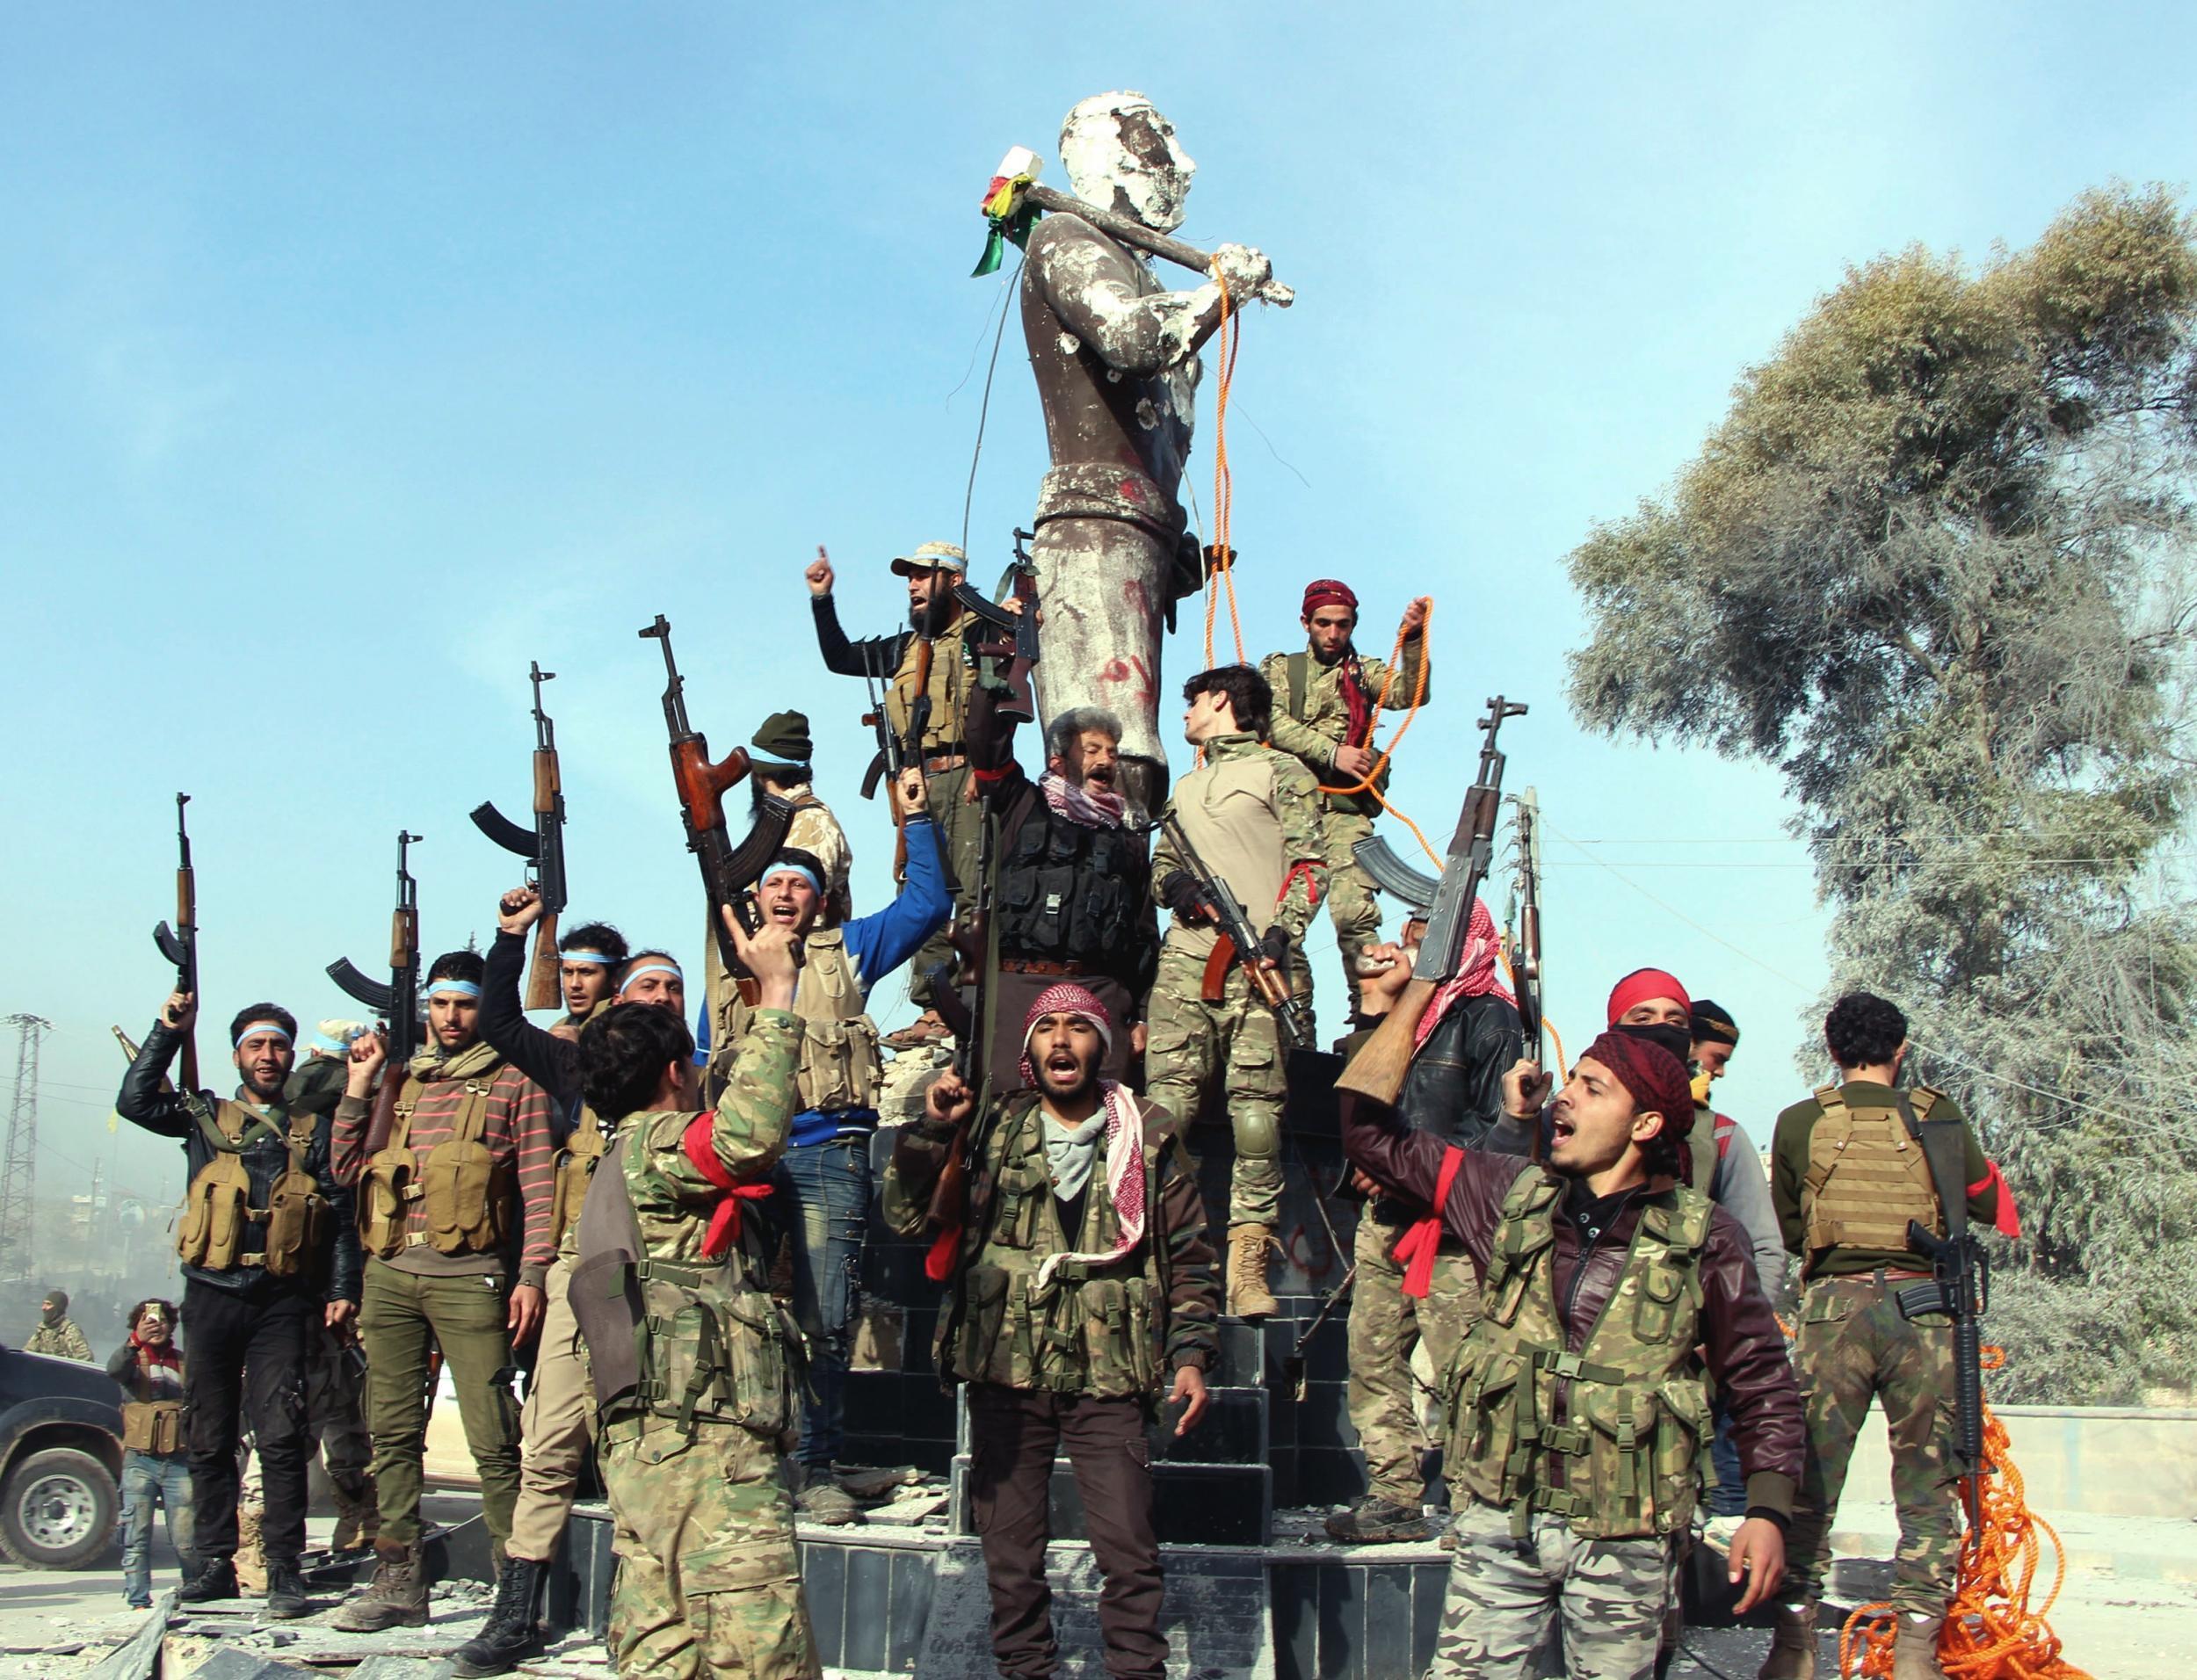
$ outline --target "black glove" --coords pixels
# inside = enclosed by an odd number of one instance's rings
[[[1280,967],[1286,967],[1291,952],[1291,938],[1287,930],[1278,923],[1269,925],[1261,937],[1258,954]]]
[[[1198,879],[1187,870],[1178,869],[1171,872],[1159,882],[1158,895],[1165,908],[1186,916],[1194,916],[1201,907],[1202,894]]]

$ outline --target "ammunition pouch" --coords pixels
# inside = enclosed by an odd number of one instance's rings
[[[366,1253],[387,1260],[404,1251],[409,1203],[422,1193],[415,1179],[417,1164],[413,1152],[408,1147],[388,1147],[370,1157],[359,1184],[357,1215],[361,1245]],[[400,1117],[400,1126],[408,1124],[408,1117]]]
[[[634,1267],[642,1300],[637,1398],[650,1413],[671,1418],[690,1435],[697,1423],[730,1423],[766,1437],[782,1435],[794,1422],[798,1336],[768,1292],[737,1281],[732,1267],[693,1268],[644,1258]]]
[[[120,1408],[123,1422],[121,1444],[126,1450],[163,1456],[174,1454],[182,1449],[182,1422],[183,1402],[179,1401],[127,1401]]]
[[[514,1180],[481,1137],[492,1083],[475,1078],[465,1083],[465,1100],[452,1136],[431,1148],[419,1171],[427,1243],[442,1254],[477,1253],[502,1248],[508,1240]]]
[[[592,1176],[605,1150],[606,1142],[593,1111],[583,1108],[578,1126],[567,1140],[556,1163],[552,1191],[550,1239],[553,1249],[561,1249],[567,1232],[576,1225]]]
[[[237,1153],[221,1151],[192,1177],[177,1227],[177,1251],[183,1264],[210,1271],[225,1271],[236,1266],[243,1252],[251,1217],[249,1172]]]

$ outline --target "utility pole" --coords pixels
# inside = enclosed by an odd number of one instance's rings
[[[0,1267],[18,1278],[28,1275],[33,1240],[33,1201],[35,1163],[39,1048],[40,1036],[53,1023],[25,1012],[6,1017],[6,1024],[17,1027],[19,1035],[18,1063],[7,1130],[4,1165],[0,1167]]]

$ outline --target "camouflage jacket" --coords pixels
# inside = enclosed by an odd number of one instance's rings
[[[1425,663],[1424,636],[1414,634],[1404,641],[1402,658],[1396,666],[1350,651],[1332,663],[1323,663],[1309,646],[1300,654],[1273,653],[1262,661],[1260,668],[1274,695],[1269,736],[1273,746],[1300,759],[1319,781],[1344,786],[1358,779],[1336,771],[1335,757],[1348,731],[1349,712],[1341,681],[1345,660],[1353,663],[1375,714],[1386,689],[1389,710],[1408,709],[1418,690]],[[1379,807],[1369,793],[1341,795],[1322,793],[1323,807],[1373,814]],[[1302,689],[1291,681],[1291,662],[1303,660]],[[1385,770],[1374,786],[1384,788],[1389,777]],[[1363,747],[1371,743],[1362,740],[1348,743]]]
[[[1298,945],[1325,891],[1327,875],[1316,786],[1310,773],[1290,755],[1262,745],[1249,734],[1221,735],[1204,743],[1206,762],[1178,782],[1169,803],[1208,867],[1229,886],[1258,931],[1278,923]],[[1186,921],[1178,913],[1168,927],[1166,943],[1202,959],[1218,938],[1212,923]],[[1158,897],[1171,873],[1186,866],[1177,845],[1163,833],[1155,851],[1150,876]]]

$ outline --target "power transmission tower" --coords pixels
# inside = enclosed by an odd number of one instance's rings
[[[35,1164],[39,1049],[41,1032],[51,1029],[51,1022],[24,1012],[5,1018],[19,1031],[18,1056],[7,1132],[4,1167],[0,1167],[0,1268],[16,1278],[28,1274],[33,1239],[33,1200]]]

